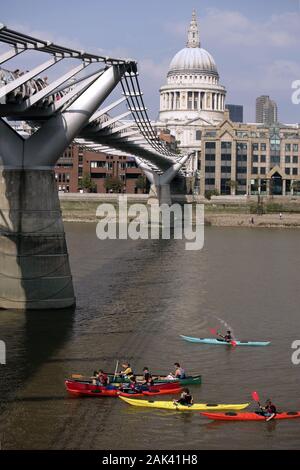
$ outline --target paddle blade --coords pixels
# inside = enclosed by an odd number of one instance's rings
[[[217,330],[215,329],[210,329],[210,332],[214,335],[218,334],[217,333]]]
[[[252,397],[254,401],[259,402],[260,400],[258,393],[255,391],[252,392]]]
[[[231,345],[234,347],[238,346],[236,345],[238,344],[234,341],[231,341]]]

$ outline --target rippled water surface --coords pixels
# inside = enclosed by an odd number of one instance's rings
[[[291,343],[300,337],[299,230],[206,228],[205,248],[201,251],[185,251],[183,241],[97,241],[94,224],[65,224],[78,304],[75,311],[23,313],[0,311],[0,338],[7,343],[7,366],[0,366],[0,436],[2,449],[226,449],[300,448],[300,420],[265,423],[215,423],[200,417],[198,413],[186,413],[134,408],[114,398],[76,399],[68,397],[64,389],[63,379],[72,373],[89,374],[96,368],[114,369],[116,361],[129,360],[138,371],[146,365],[155,370],[170,372],[175,361],[181,362],[189,373],[202,373],[204,385],[191,387],[195,401],[238,403],[250,400],[252,390],[257,390],[263,399],[271,396],[280,409],[300,409],[300,367],[291,363]],[[232,348],[186,343],[178,335],[211,336],[210,328],[224,329],[227,323],[239,339],[272,340],[271,346],[263,348]]]

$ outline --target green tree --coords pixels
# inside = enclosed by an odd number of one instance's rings
[[[298,194],[300,191],[300,180],[296,180],[292,183],[291,187],[293,190],[294,194]]]
[[[82,179],[79,180],[79,188],[91,192],[96,192],[97,187],[96,183],[92,180],[91,176],[87,173],[85,173],[82,178]]]
[[[205,193],[205,198],[209,200],[210,200],[212,196],[218,196],[219,194],[219,193],[217,189],[212,189],[214,190],[206,190]]]
[[[107,177],[104,184],[107,191],[118,192],[120,192],[123,188],[124,184],[120,178],[112,176],[108,176],[110,177]]]
[[[141,175],[139,175],[139,177],[137,179],[136,184],[136,188],[142,190],[144,192],[146,188],[146,181],[145,176]]]

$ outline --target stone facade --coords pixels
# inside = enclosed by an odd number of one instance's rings
[[[225,111],[225,120],[217,126],[204,127],[202,131],[200,166],[200,182],[201,194],[211,190],[216,190],[219,194],[238,195],[258,194],[267,195],[294,195],[300,193],[300,125],[290,125],[276,124],[269,126],[262,124],[248,124],[234,123],[229,120],[229,113]]]

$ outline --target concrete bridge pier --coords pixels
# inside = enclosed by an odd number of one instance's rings
[[[1,249],[0,256],[0,308],[13,309],[50,309],[65,308],[75,304],[75,298],[66,242],[55,178],[53,170],[32,169],[28,170],[17,170],[1,169],[0,174],[0,242]]]
[[[165,204],[170,205],[172,204],[171,191],[171,187],[170,183],[176,176],[180,170],[190,157],[192,155],[187,155],[182,157],[179,161],[172,165],[166,170],[162,174],[158,174],[151,170],[151,168],[143,161],[137,157],[135,159],[137,164],[143,171],[151,184],[149,195],[148,204]]]

